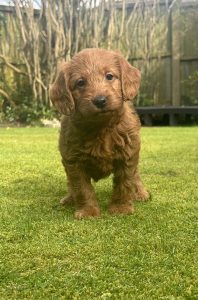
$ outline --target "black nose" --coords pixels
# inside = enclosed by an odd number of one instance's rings
[[[104,108],[106,104],[107,100],[108,99],[104,96],[97,96],[93,101],[93,102],[97,108]]]

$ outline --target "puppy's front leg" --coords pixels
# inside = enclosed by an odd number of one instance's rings
[[[113,214],[130,214],[134,212],[132,201],[134,197],[134,194],[132,182],[133,174],[135,171],[132,167],[131,169],[130,163],[120,162],[116,162],[114,166],[113,190],[113,192],[111,200],[109,207],[109,212]]]
[[[114,168],[114,179],[113,183],[114,183],[113,193],[111,201],[109,208],[110,213],[114,213],[115,214],[119,213],[124,214],[130,214],[134,212],[133,204],[133,200],[146,201],[149,197],[149,193],[145,189],[141,181],[137,168],[138,163],[138,159],[128,161],[124,162],[116,162]]]
[[[75,206],[76,204],[75,218],[80,219],[87,217],[98,217],[100,214],[100,212],[96,198],[93,186],[91,184],[91,179],[86,173],[83,169],[82,167],[77,164],[73,163],[75,164],[71,164],[67,165],[66,170],[67,168],[67,174],[70,185],[71,194],[74,200]]]

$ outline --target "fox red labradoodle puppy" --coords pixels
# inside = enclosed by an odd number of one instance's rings
[[[64,63],[61,68],[55,81],[50,90],[50,98],[56,108],[64,115],[62,119],[59,145],[63,163],[68,179],[68,194],[65,198],[61,200],[61,204],[74,203],[76,208],[75,217],[78,219],[91,216],[96,217],[100,215],[100,211],[94,190],[90,179],[97,181],[113,173],[113,191],[109,206],[109,212],[115,214],[129,214],[133,212],[133,200],[147,200],[149,196],[142,183],[138,171],[138,163],[140,147],[140,123],[135,111],[126,103],[135,97],[138,91],[140,83],[140,72],[132,66],[118,53],[101,49],[85,49],[73,57],[71,61]]]

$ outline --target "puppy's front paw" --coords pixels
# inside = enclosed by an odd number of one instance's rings
[[[75,211],[74,217],[79,220],[85,218],[95,217],[99,217],[100,215],[100,211],[98,207],[86,207]]]
[[[150,199],[150,195],[148,191],[144,189],[139,191],[135,194],[135,200],[137,201],[144,202],[149,200]]]
[[[111,204],[109,207],[109,212],[112,214],[121,214],[125,215],[134,213],[134,209],[132,205],[128,204]]]

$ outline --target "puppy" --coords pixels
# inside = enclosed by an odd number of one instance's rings
[[[99,217],[100,211],[94,189],[91,183],[91,179],[97,181],[108,176],[113,172],[113,191],[109,206],[109,212],[113,214],[130,214],[134,212],[133,204],[133,200],[140,200],[144,201],[148,199],[149,195],[143,186],[138,171],[138,165],[140,146],[140,134],[139,136],[140,124],[139,119],[134,110],[127,102],[132,100],[136,95],[138,91],[140,83],[140,72],[132,66],[118,53],[101,49],[96,49],[92,48],[83,50],[74,56],[71,61],[63,63],[55,81],[50,90],[50,98],[55,107],[64,115],[62,119],[59,143],[59,147],[68,181],[68,195],[60,201],[63,204],[74,204],[76,209],[75,214],[75,218],[80,219],[86,217]]]

